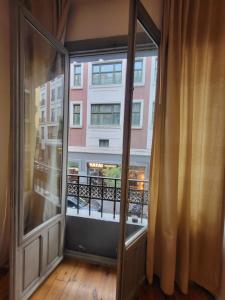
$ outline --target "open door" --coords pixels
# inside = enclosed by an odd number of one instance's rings
[[[44,29],[23,6],[15,4],[14,26],[13,81],[12,119],[12,145],[13,157],[12,180],[12,206],[11,273],[10,299],[27,299],[61,261],[63,257],[65,214],[66,168],[67,140],[68,82],[68,54],[61,44]]]
[[[120,236],[118,250],[117,289],[117,300],[132,300],[146,277],[145,264],[146,266],[146,251],[147,233],[149,196],[150,186],[149,169],[140,171],[140,178],[132,176],[133,169],[137,168],[138,163],[137,159],[133,153],[144,148],[147,150],[142,155],[148,156],[150,166],[154,114],[154,110],[158,59],[158,48],[160,40],[160,33],[145,9],[140,0],[131,0],[130,5],[128,47],[128,56],[127,65],[124,119],[123,144],[122,171],[121,197],[120,216]],[[140,88],[145,85],[148,89],[149,99],[144,101]],[[129,231],[129,224],[136,224],[136,230],[131,233]],[[148,129],[143,133],[140,129],[143,127]]]

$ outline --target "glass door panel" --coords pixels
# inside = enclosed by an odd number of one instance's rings
[[[65,220],[66,163],[67,157],[67,122],[68,100],[68,54],[66,49],[43,28],[21,4],[16,1],[12,7],[15,15],[14,48],[15,48],[13,64],[13,103],[12,107],[13,121],[13,137],[12,141],[13,159],[13,194],[11,252],[11,269],[10,274],[11,278],[10,299],[28,299],[35,290],[63,259]]]
[[[23,201],[23,232],[25,235],[38,226],[47,221],[61,212],[61,199],[62,191],[61,187],[62,177],[62,158],[63,136],[63,112],[64,90],[65,55],[53,48],[49,42],[41,35],[37,31],[26,19],[23,28],[24,29],[21,43],[24,51],[23,62],[23,70],[24,74],[23,83],[23,100],[24,116],[23,131],[24,141],[22,144],[23,151],[22,155],[23,159],[22,173],[23,185],[22,197]]]
[[[127,218],[126,225],[126,241],[132,238],[132,234],[129,234],[129,227],[135,225],[136,229],[133,233],[133,235],[144,227],[146,228],[148,223],[148,216],[149,194],[150,180],[149,176],[150,172],[150,164],[153,128],[154,116],[155,97],[157,70],[158,51],[156,46],[149,35],[144,29],[138,20],[136,30],[136,47],[134,63],[133,88],[133,94],[131,108],[130,140],[129,159],[129,165],[128,180],[127,184],[128,188],[127,209],[126,214]]]
[[[121,196],[120,237],[117,288],[117,300],[126,300],[134,298],[140,286],[144,282],[146,275],[145,269],[146,261],[146,252],[147,236],[149,195],[151,180],[149,177],[153,129],[157,68],[158,46],[160,38],[160,33],[139,0],[130,0],[129,39],[126,82],[125,111],[124,119],[123,150],[122,179]],[[150,38],[152,33],[155,38]]]

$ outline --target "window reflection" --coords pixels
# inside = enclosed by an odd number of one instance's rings
[[[61,191],[62,169],[62,151],[63,119],[64,68],[64,57],[52,48],[50,44],[26,22],[25,24],[24,45],[24,147],[24,171],[23,180],[24,234],[26,234],[39,225],[61,212]]]

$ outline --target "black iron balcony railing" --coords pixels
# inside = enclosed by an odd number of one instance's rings
[[[86,209],[88,208],[89,217],[92,212],[92,202],[98,202],[99,206],[97,210],[103,218],[103,213],[108,213],[112,214],[114,219],[116,218],[116,214],[119,214],[121,195],[121,179],[117,178],[94,176],[72,175],[67,175],[67,199],[74,199],[75,207],[78,215],[81,208],[80,202],[85,201],[87,202]],[[147,217],[149,193],[149,182],[146,180],[141,180],[129,179],[128,200],[129,203],[128,212],[129,215],[136,215],[142,222],[143,218]]]

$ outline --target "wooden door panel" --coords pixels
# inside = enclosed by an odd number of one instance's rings
[[[23,273],[24,273],[23,280],[23,290],[24,290],[29,287],[29,285],[33,283],[33,281],[39,278],[40,274],[40,259],[41,243],[40,238],[38,238],[25,247],[23,253],[23,259],[24,263],[23,264],[24,268]]]

